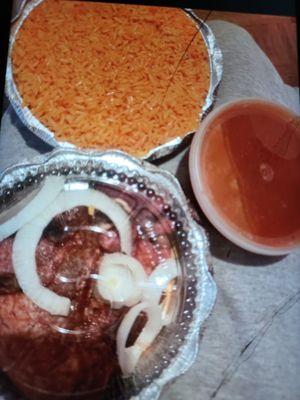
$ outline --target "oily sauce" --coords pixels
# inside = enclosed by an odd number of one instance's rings
[[[204,186],[211,201],[216,207],[221,216],[233,227],[249,238],[261,244],[273,246],[291,246],[300,242],[300,118],[278,106],[263,102],[251,100],[246,100],[238,105],[233,105],[223,111],[210,125],[203,140],[201,155],[201,164]]]

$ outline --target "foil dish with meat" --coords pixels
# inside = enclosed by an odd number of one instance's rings
[[[134,396],[139,399],[156,399],[165,384],[185,371],[190,365],[197,352],[199,329],[212,307],[215,296],[215,287],[207,268],[206,257],[207,242],[203,230],[192,220],[183,194],[176,179],[169,174],[120,152],[87,152],[72,150],[58,150],[34,163],[10,168],[1,176],[0,251],[0,366],[3,373],[2,383],[9,379],[10,384],[3,384],[2,391],[5,399],[12,395],[12,387],[28,399],[80,398],[85,399],[128,399]]]

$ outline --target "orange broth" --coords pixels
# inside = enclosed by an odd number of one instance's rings
[[[260,244],[274,246],[292,246],[300,242],[300,118],[278,106],[258,101],[246,100],[238,105],[233,105],[223,111],[208,127],[201,147],[201,167],[204,187],[210,200],[215,206],[220,215],[231,227],[250,239]]]

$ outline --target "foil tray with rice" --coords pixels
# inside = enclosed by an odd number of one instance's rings
[[[222,76],[222,56],[210,28],[191,11],[172,8],[81,2],[40,0],[29,1],[21,15],[14,24],[10,42],[6,84],[6,91],[10,101],[21,120],[32,132],[52,146],[75,146],[83,148],[96,148],[101,150],[115,148],[145,159],[154,160],[171,153],[182,144],[187,143],[203,117],[213,105],[214,97]]]

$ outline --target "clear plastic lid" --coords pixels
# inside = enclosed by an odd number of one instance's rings
[[[5,374],[21,392],[31,399],[67,398],[102,399],[125,399],[137,394],[167,369],[185,341],[196,312],[200,269],[198,263],[192,228],[185,208],[169,190],[127,168],[102,164],[68,162],[58,163],[56,161],[42,167],[14,170],[14,178],[2,191],[2,209],[0,220],[0,365]]]

